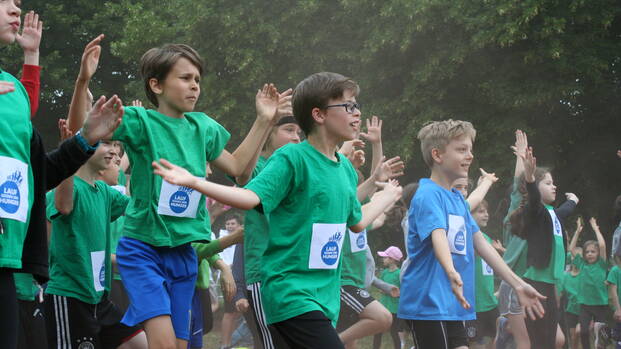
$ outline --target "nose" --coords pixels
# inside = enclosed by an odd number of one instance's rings
[[[21,10],[13,0],[11,0],[10,3],[11,3],[9,9],[9,14],[13,16],[20,16],[21,14]]]

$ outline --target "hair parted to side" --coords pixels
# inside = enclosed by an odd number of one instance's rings
[[[175,63],[181,58],[185,58],[198,68],[201,77],[203,73],[203,62],[200,56],[194,49],[187,45],[183,44],[166,44],[160,47],[150,49],[141,57],[140,64],[140,68],[146,94],[150,102],[158,108],[159,104],[156,94],[151,90],[149,82],[153,78],[161,82],[165,79]]]
[[[434,148],[443,151],[448,143],[452,140],[464,136],[469,137],[472,141],[474,143],[476,135],[476,130],[470,122],[466,121],[447,119],[449,120],[435,121],[427,123],[419,132],[417,136],[421,143],[421,150],[425,163],[431,168],[434,163],[431,152]]]
[[[314,125],[314,120],[312,114],[314,108],[324,109],[328,104],[329,100],[341,98],[345,91],[351,91],[356,97],[359,93],[359,85],[353,80],[338,73],[324,72],[312,74],[300,82],[296,87],[294,91],[292,104],[293,108],[293,113],[299,124],[301,129],[307,136],[313,131]]]

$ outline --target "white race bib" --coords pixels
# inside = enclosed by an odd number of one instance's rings
[[[485,260],[481,259],[482,273],[482,275],[487,276],[493,276],[494,274],[493,269],[487,264]]]
[[[179,217],[196,218],[196,215],[200,199],[202,195],[200,192],[190,188],[172,184],[162,179],[162,183],[158,205],[158,214]]]
[[[449,215],[448,219],[448,223],[449,227],[447,236],[449,243],[451,253],[466,255],[467,251],[467,233],[463,216]]]
[[[104,290],[105,286],[105,279],[106,275],[105,266],[105,251],[95,251],[91,253],[91,257],[92,271],[94,286],[94,290],[98,292]]]
[[[359,233],[352,232],[352,231],[348,229],[349,236],[350,240],[350,245],[351,251],[352,253],[359,252],[361,251],[366,250],[367,242],[367,233],[366,229]]]
[[[562,236],[562,230],[560,221],[557,216],[554,210],[552,209],[548,209],[548,211],[551,217],[553,224],[553,232],[555,236]]]
[[[122,185],[115,185],[111,187],[116,190],[121,193],[121,194],[126,195],[127,191],[126,187]]]
[[[29,188],[28,187],[28,164],[10,157],[0,156],[0,217],[8,219],[18,220],[25,223],[27,221]]]
[[[337,268],[342,248],[344,237],[347,230],[345,223],[339,224],[314,223],[312,229],[312,237],[309,258],[309,269],[335,269]]]

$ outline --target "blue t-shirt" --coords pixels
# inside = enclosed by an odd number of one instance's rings
[[[420,180],[418,189],[413,199],[408,213],[409,221],[409,228],[407,246],[410,264],[403,275],[398,317],[413,320],[472,320],[476,319],[475,308],[475,295],[473,234],[480,230],[472,217],[463,196],[456,190],[446,190],[431,180],[425,178]],[[430,233],[437,229],[446,229],[454,267],[463,280],[463,294],[472,307],[464,310],[452,292],[450,283],[445,272],[435,256]]]

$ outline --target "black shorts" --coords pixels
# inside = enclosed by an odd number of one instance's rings
[[[89,304],[70,297],[47,294],[45,301],[46,321],[47,327],[48,343],[51,348],[72,347],[95,349],[114,349],[142,331],[139,326],[128,327],[120,322],[123,315],[115,305],[105,295],[99,304]]]
[[[46,334],[46,325],[43,310],[43,303],[40,303],[36,300],[32,301],[18,300],[19,310],[19,322],[18,349],[43,348],[48,348]]]
[[[567,327],[571,329],[571,328],[575,328],[579,322],[579,315],[567,312],[565,314],[565,319]]]
[[[320,311],[313,311],[279,322],[272,324],[290,348],[311,349],[344,349],[344,346],[330,320]]]
[[[417,349],[451,349],[463,346],[468,346],[468,341],[464,321],[443,321],[421,320],[405,320],[412,334]]]
[[[495,338],[496,334],[496,320],[500,315],[497,307],[485,312],[480,312],[476,313],[477,318],[476,320],[466,321],[466,332],[469,340],[473,342],[478,342],[487,337]]]
[[[359,315],[364,309],[367,306],[375,300],[367,290],[349,285],[345,285],[341,287],[340,298],[341,300],[339,318],[337,324],[337,332],[341,332],[353,325],[359,320]]]

